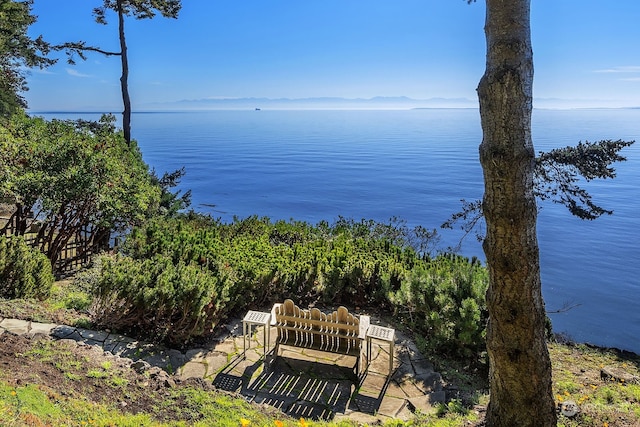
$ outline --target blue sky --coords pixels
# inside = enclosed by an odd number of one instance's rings
[[[440,97],[477,99],[475,89],[485,67],[484,1],[469,5],[463,0],[184,0],[179,19],[127,20],[126,27],[130,66],[130,90],[134,110],[143,110],[156,103],[168,103],[186,99],[261,97],[276,98],[405,96],[418,99]],[[532,35],[535,69],[534,96],[538,107],[601,106],[605,107],[640,106],[640,0],[532,0]],[[121,111],[119,58],[90,54],[88,60],[71,67],[62,56],[58,64],[44,71],[33,70],[28,78],[30,89],[25,95],[32,111]],[[118,50],[117,19],[112,13],[107,27],[95,24],[91,12],[102,0],[36,0],[33,9],[39,20],[30,30],[33,36],[41,34],[52,43],[79,40],[110,50]]]

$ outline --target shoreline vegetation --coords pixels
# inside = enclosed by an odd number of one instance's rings
[[[435,230],[409,226],[397,217],[385,223],[345,218],[313,225],[302,221],[272,221],[266,217],[252,216],[227,222],[189,210],[189,194],[172,193],[185,170],[179,170],[159,177],[143,162],[137,145],[126,146],[111,116],[99,122],[47,121],[22,115],[2,129],[3,143],[0,159],[8,166],[1,182],[5,201],[16,200],[18,237],[0,236],[0,316],[42,321],[52,321],[109,330],[182,349],[206,338],[229,317],[293,297],[300,306],[334,306],[339,304],[387,315],[397,329],[409,331],[423,355],[434,362],[448,384],[448,401],[434,414],[420,415],[413,421],[392,420],[387,424],[395,427],[410,426],[481,425],[487,394],[488,367],[485,340],[488,314],[485,299],[489,273],[478,259],[436,251],[438,236]],[[567,418],[562,425],[640,425],[640,386],[617,379],[637,378],[640,367],[638,356],[581,345],[550,344],[558,358],[554,380],[559,408],[569,400],[583,409],[578,418]],[[74,371],[57,361],[35,341],[23,345],[29,361],[53,367],[67,374],[54,394],[47,394],[48,380],[29,376],[19,383],[12,380],[12,372],[0,370],[0,417],[19,414],[28,417],[9,425],[53,425],[74,413],[79,402],[60,396],[66,381],[82,381],[76,368],[89,362],[73,359]],[[104,229],[128,233],[122,244],[92,257],[92,263],[67,282],[54,282],[51,270],[63,255],[61,238],[71,239],[76,229],[97,224]],[[63,402],[67,411],[56,421],[26,405],[27,398]],[[58,246],[41,251],[25,243],[24,236],[37,228],[36,240],[47,238]],[[603,380],[601,370],[610,365],[631,376],[610,376]],[[136,381],[126,379],[115,384],[120,393],[134,393],[128,388],[118,389]],[[111,425],[112,415],[105,415],[96,425]],[[277,424],[278,419],[266,417],[258,425]],[[90,378],[105,376],[92,367]],[[200,419],[206,409],[201,407],[192,416]],[[142,425],[137,421],[128,420],[117,425]],[[241,423],[241,411],[230,425]],[[151,421],[157,403],[149,407]],[[550,323],[546,338],[553,339]],[[179,425],[190,419],[172,419]],[[283,425],[298,425],[292,420]]]

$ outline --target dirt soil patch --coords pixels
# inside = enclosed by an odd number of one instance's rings
[[[27,337],[5,332],[0,337],[0,378],[11,385],[17,386],[36,385],[48,394],[51,400],[63,401],[70,398],[87,399],[97,403],[116,405],[121,411],[131,413],[146,413],[161,421],[176,420],[175,405],[182,404],[170,390],[185,387],[196,387],[211,390],[212,386],[201,380],[193,379],[182,381],[173,378],[158,368],[152,368],[142,374],[132,368],[132,360],[106,354],[100,348],[77,343],[72,340],[54,340],[46,336]]]

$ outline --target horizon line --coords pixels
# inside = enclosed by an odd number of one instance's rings
[[[329,107],[305,108],[248,108],[237,107],[235,108],[194,108],[172,109],[146,109],[132,110],[132,114],[169,113],[183,113],[198,112],[221,111],[401,111],[424,110],[479,110],[479,106],[450,106],[444,107],[440,106],[436,107],[376,108],[351,108]],[[28,114],[106,114],[122,115],[122,111],[90,109],[85,110],[81,109],[57,110],[52,109],[40,110],[25,109]],[[532,110],[625,110],[640,109],[640,106],[606,107],[608,106],[570,107],[537,107],[533,106]]]

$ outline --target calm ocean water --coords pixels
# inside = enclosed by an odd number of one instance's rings
[[[477,150],[481,137],[478,111],[473,109],[426,109],[399,111],[228,111],[153,113],[136,113],[132,120],[132,134],[138,141],[146,161],[160,172],[187,167],[182,187],[193,190],[193,208],[227,220],[256,214],[274,219],[293,219],[316,223],[321,220],[333,221],[339,216],[387,221],[392,217],[402,218],[411,226],[437,227],[460,208],[460,199],[474,200],[482,196],[483,185]],[[617,166],[617,179],[585,184],[597,202],[614,211],[614,215],[587,222],[572,217],[564,207],[548,203],[542,205],[538,223],[543,289],[547,310],[556,311],[568,304],[577,306],[569,311],[550,315],[556,332],[565,332],[575,340],[640,352],[640,129],[640,110],[534,110],[533,133],[536,150],[547,150],[587,140],[614,139],[636,139],[638,144],[623,151],[630,161]],[[461,254],[484,259],[480,245],[472,236],[463,242]],[[441,247],[457,245],[462,232],[441,230]],[[76,118],[79,114],[34,114],[47,117]],[[82,114],[86,119],[99,116]]]

